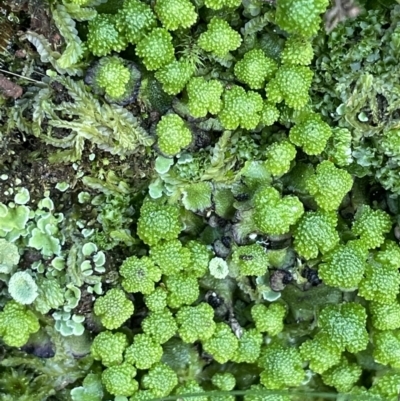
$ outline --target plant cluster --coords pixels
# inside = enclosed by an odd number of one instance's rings
[[[323,14],[330,18],[341,2],[328,12],[329,0],[120,0],[56,0],[48,3],[49,25],[62,37],[61,49],[54,46],[53,39],[34,29],[25,31],[14,45],[25,43],[27,66],[22,70],[17,61],[10,62],[10,71],[31,78],[17,99],[0,96],[0,148],[5,150],[0,159],[0,342],[6,351],[0,361],[0,399],[42,401],[141,401],[167,398],[231,401],[242,395],[245,401],[301,401],[316,394],[339,399],[397,400],[400,386],[400,266],[398,184],[399,151],[397,70],[400,6],[388,2],[384,6],[365,1],[365,13],[341,23],[329,34],[322,29]]]

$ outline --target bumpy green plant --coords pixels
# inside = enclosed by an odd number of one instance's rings
[[[224,7],[230,7],[235,8],[239,6],[240,4],[240,0],[205,0],[205,3],[206,7],[216,10],[218,10]]]
[[[392,330],[400,328],[400,313],[399,304],[397,300],[396,301],[387,303],[373,302],[370,303],[369,308],[371,313],[371,317],[372,323],[375,328],[379,330]]]
[[[146,369],[150,369],[152,366],[160,361],[163,353],[163,349],[150,335],[144,334],[139,334],[135,336],[133,344],[126,349],[125,354],[125,361],[133,365],[137,368],[142,370]]]
[[[162,397],[168,395],[178,383],[178,379],[176,373],[168,366],[164,364],[160,363],[149,370],[149,372],[143,377],[142,382],[144,387],[151,390],[153,394],[157,397]]]
[[[219,57],[224,57],[231,51],[235,50],[239,47],[242,40],[240,34],[231,28],[227,22],[216,17],[213,17],[207,27],[207,31],[201,34],[198,41],[199,46],[206,51],[211,52]]]
[[[308,212],[303,215],[296,228],[294,234],[294,247],[298,254],[308,260],[316,258],[320,252],[324,254],[334,249],[339,242],[339,235],[336,229],[338,219],[335,212],[328,212],[321,210],[314,212]]]
[[[361,367],[354,363],[349,363],[347,358],[343,357],[340,362],[340,364],[336,366],[331,368],[322,374],[322,379],[325,384],[335,387],[337,391],[345,393],[351,390],[355,384],[359,379],[361,375],[362,371]]]
[[[328,0],[155,0],[62,0],[62,4],[50,6],[55,25],[63,39],[60,46],[31,31],[23,35],[36,47],[39,57],[30,57],[34,71],[48,71],[41,83],[17,81],[24,89],[21,97],[5,101],[0,94],[0,120],[5,126],[0,135],[1,194],[0,213],[0,278],[3,282],[0,303],[0,336],[6,348],[1,360],[0,391],[10,398],[38,401],[57,396],[75,401],[101,401],[102,397],[136,401],[170,397],[188,398],[195,392],[200,400],[233,401],[236,396],[218,391],[245,390],[244,401],[287,401],[312,397],[312,392],[332,392],[337,399],[397,400],[399,385],[399,332],[400,248],[395,240],[398,236],[399,100],[396,81],[400,51],[400,6],[364,1],[365,13],[353,20],[343,21],[328,35],[319,30]],[[335,3],[324,17],[328,28],[358,10]],[[17,297],[13,278],[23,275],[35,281],[34,297]],[[5,59],[9,72],[25,75],[16,56]],[[50,189],[53,198],[38,202],[38,188]],[[15,158],[24,143],[22,154],[32,165],[26,175],[22,158]],[[25,345],[29,358],[7,347]],[[54,358],[37,358],[48,351],[50,339]],[[87,53],[77,33],[87,37]],[[24,303],[29,298],[29,307],[9,300],[9,296]],[[49,176],[47,159],[55,163]],[[14,42],[9,50],[12,54],[19,44]]]
[[[223,86],[218,80],[211,80],[207,81],[204,77],[194,77],[189,82],[187,86],[187,91],[189,100],[188,105],[190,113],[195,117],[205,117],[208,112],[212,114],[218,114],[222,106],[221,96],[223,91]]]
[[[283,64],[290,65],[309,65],[313,58],[314,54],[312,45],[310,41],[301,36],[291,35],[287,40],[281,54],[281,60]]]
[[[151,259],[145,256],[140,258],[132,256],[126,259],[125,259],[120,268],[120,273],[123,278],[122,283],[123,288],[128,292],[140,292],[145,295],[153,292],[155,283],[159,281],[161,277],[161,272]]]
[[[289,171],[291,163],[294,159],[296,155],[296,150],[294,146],[288,141],[285,140],[281,142],[276,142],[269,146],[266,150],[266,155],[267,159],[265,163],[266,168],[271,174],[276,176],[280,176],[284,174]]]
[[[131,365],[127,363],[124,363],[119,365],[110,367],[103,371],[102,376],[102,382],[109,393],[113,395],[120,396],[132,396],[139,386],[137,381],[132,378],[136,375],[136,369]]]
[[[156,72],[155,76],[162,84],[163,90],[167,93],[171,95],[175,95],[182,91],[185,86],[193,74],[193,68],[189,61],[182,59],[173,61]]]
[[[248,275],[261,276],[265,274],[268,268],[269,264],[269,258],[265,250],[262,246],[257,244],[242,246],[237,248],[233,253],[232,258],[232,262],[238,267],[240,275]]]
[[[116,57],[108,58],[99,66],[96,79],[98,85],[105,90],[106,94],[113,98],[119,98],[125,93],[128,83],[130,79],[130,73],[128,69],[124,64],[122,60]]]
[[[320,25],[320,14],[324,12],[329,3],[327,0],[282,0],[277,3],[276,18],[277,24],[283,29],[290,33],[298,34],[302,36],[308,37],[316,34]]]
[[[365,248],[359,243],[355,241],[351,243],[339,246],[325,257],[325,263],[321,264],[319,268],[319,275],[327,285],[334,287],[338,287],[344,290],[351,291],[357,288],[364,275],[367,266],[366,261],[367,253],[366,255]]]
[[[164,344],[177,333],[177,325],[175,320],[172,314],[167,308],[162,311],[152,312],[143,320],[142,327],[144,333],[149,335],[159,344]]]
[[[26,344],[31,334],[38,331],[40,327],[38,319],[35,314],[24,306],[14,301],[8,301],[0,313],[0,336],[7,345],[17,347],[21,347]]]
[[[260,114],[263,108],[263,101],[261,95],[253,91],[246,92],[242,87],[236,86],[225,91],[223,97],[223,106],[222,110],[218,115],[221,122],[226,129],[234,130],[239,126],[246,129],[254,129],[260,121]]]
[[[323,121],[319,115],[310,115],[298,124],[297,124],[290,130],[289,137],[290,141],[296,145],[301,147],[307,155],[317,155],[322,153],[332,133],[330,126]]]
[[[212,355],[215,360],[220,363],[225,363],[231,358],[232,358],[235,352],[238,347],[238,340],[232,332],[228,325],[224,323],[217,323],[215,332],[209,339],[203,342],[203,344],[205,351]]]
[[[331,342],[327,339],[321,336],[320,337],[316,337],[312,340],[308,340],[301,345],[300,349],[300,353],[303,359],[308,361],[310,368],[315,372],[320,374],[339,363],[341,358],[342,352],[341,348],[338,345]]]
[[[306,186],[308,191],[315,199],[319,207],[328,211],[337,209],[345,196],[350,190],[353,183],[351,175],[346,171],[335,167],[332,162],[325,160],[317,166],[315,174],[306,180]]]
[[[274,234],[283,234],[289,231],[291,225],[295,224],[305,211],[302,204],[296,196],[286,196],[282,198],[277,190],[271,187],[267,187],[259,190],[254,197],[254,220],[257,226],[263,233]]]
[[[192,345],[195,341],[199,340],[203,341],[209,339],[214,333],[216,325],[213,319],[214,317],[214,311],[210,305],[203,303],[195,307],[189,306],[182,307],[178,312],[176,316],[176,321],[178,325],[178,332],[183,341]],[[201,332],[197,329],[200,327],[202,328]]]
[[[128,319],[130,318],[134,311],[133,303],[128,299],[123,291],[114,288],[106,292],[106,295],[97,299],[94,305],[94,313],[99,316],[103,325],[109,330],[117,329]]]
[[[168,290],[167,301],[168,306],[172,308],[178,308],[184,305],[190,305],[196,301],[200,293],[198,284],[197,279],[189,274],[182,273],[168,276],[167,276],[165,280],[165,284]]]
[[[156,26],[156,18],[150,6],[138,0],[125,0],[116,15],[116,27],[121,34],[131,43],[137,44],[149,30]]]
[[[273,102],[264,102],[264,105],[261,114],[261,121],[264,125],[268,126],[272,126],[274,123],[278,121],[280,114],[279,110]]]
[[[105,56],[109,54],[113,51],[122,51],[127,45],[126,39],[120,34],[116,28],[116,19],[113,15],[103,14],[98,14],[93,20],[89,21],[88,28],[88,35],[87,42],[89,50],[96,56]]]
[[[93,341],[91,347],[91,354],[94,359],[101,361],[104,366],[116,366],[120,364],[123,360],[123,354],[128,345],[128,342],[125,334],[121,333],[113,333],[110,331],[105,331],[97,335]]]
[[[352,230],[369,249],[372,249],[380,246],[384,241],[385,236],[390,230],[392,225],[390,217],[388,214],[381,210],[373,210],[367,205],[362,205],[357,211],[355,218],[355,221],[352,227]]]
[[[273,344],[266,347],[262,353],[259,362],[260,367],[264,368],[260,375],[260,381],[267,389],[285,389],[289,387],[297,386],[303,381],[305,373],[302,366],[302,361],[298,350],[293,347],[284,347],[277,344]]]
[[[260,356],[261,348],[263,340],[263,335],[256,329],[249,329],[243,333],[239,340],[239,344],[237,349],[232,359],[234,361],[238,363],[255,363]]]
[[[151,71],[156,70],[172,62],[174,58],[174,48],[172,42],[172,37],[168,31],[162,28],[154,28],[150,33],[140,40],[136,47],[136,53],[142,60],[147,70]]]
[[[279,103],[285,101],[286,105],[295,109],[300,109],[304,107],[309,100],[309,91],[313,75],[312,71],[308,67],[302,66],[283,65],[283,66],[279,68],[276,74],[269,82],[266,87],[267,99],[271,102]]]
[[[151,248],[150,253],[152,261],[157,265],[158,265],[162,273],[168,275],[173,275],[177,274],[183,270],[187,270],[188,267],[191,262],[192,255],[189,249],[183,247],[181,242],[178,240],[172,240],[170,241],[166,241],[155,246]]]
[[[155,12],[165,28],[173,31],[179,28],[188,28],[194,24],[197,18],[197,14],[194,5],[188,0],[158,0],[155,6]]]
[[[160,122],[158,123],[157,128],[158,145],[161,152],[168,156],[173,156],[180,152],[184,148],[188,146],[192,140],[192,135],[189,129],[186,125],[184,121],[178,115],[174,114],[168,114],[170,115],[163,116]]]
[[[283,330],[284,326],[283,321],[286,314],[286,310],[284,306],[277,303],[272,303],[268,308],[262,304],[257,304],[253,306],[251,310],[251,314],[255,324],[258,331],[263,332],[267,332],[271,336],[276,336]]]
[[[234,72],[237,78],[241,81],[249,85],[250,89],[261,89],[266,81],[273,76],[277,69],[277,65],[275,61],[265,56],[264,52],[260,49],[253,49],[246,53],[245,54],[242,60],[238,61],[235,65]]]
[[[181,230],[181,225],[179,219],[179,212],[176,206],[170,205],[165,205],[159,202],[148,200],[146,200],[141,207],[141,213],[138,222],[138,227],[137,231],[140,238],[146,243],[150,245],[156,245],[161,239],[170,240],[177,238]]]
[[[364,278],[361,281],[359,287],[359,294],[365,298],[365,299],[387,304],[395,302],[396,298],[400,291],[400,275],[397,268],[386,264],[377,263],[372,260],[366,266]]]
[[[352,302],[336,305],[329,305],[323,308],[319,317],[318,324],[320,331],[317,336],[322,341],[329,344],[330,343],[335,345],[344,351],[346,349],[350,352],[354,353],[366,349],[368,342],[368,334],[365,325],[367,317],[366,311],[362,305]],[[338,325],[344,329],[337,330]]]

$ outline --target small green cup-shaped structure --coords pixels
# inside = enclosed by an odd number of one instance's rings
[[[192,135],[189,129],[186,125],[183,119],[176,114],[170,114],[162,117],[157,126],[156,131],[158,138],[158,145],[161,152],[168,156],[173,156],[179,153],[183,149],[187,147],[192,141]]]
[[[165,28],[154,28],[151,32],[142,39],[141,39],[136,48],[136,53],[142,60],[147,70],[151,71],[156,70],[164,66],[173,61],[174,57],[174,48],[172,44],[172,36]]]
[[[32,304],[38,295],[38,287],[35,281],[30,274],[26,271],[20,271],[13,274],[10,279],[8,285],[8,290],[12,298],[17,302],[24,305]]]
[[[219,257],[215,257],[210,260],[209,264],[209,268],[210,274],[214,277],[218,279],[223,279],[227,277],[229,273],[229,267],[227,262],[223,259]]]
[[[218,57],[225,57],[230,51],[234,51],[240,46],[242,39],[239,33],[232,29],[226,21],[213,16],[207,28],[207,31],[201,34],[198,41],[199,46],[204,50],[212,53]]]

